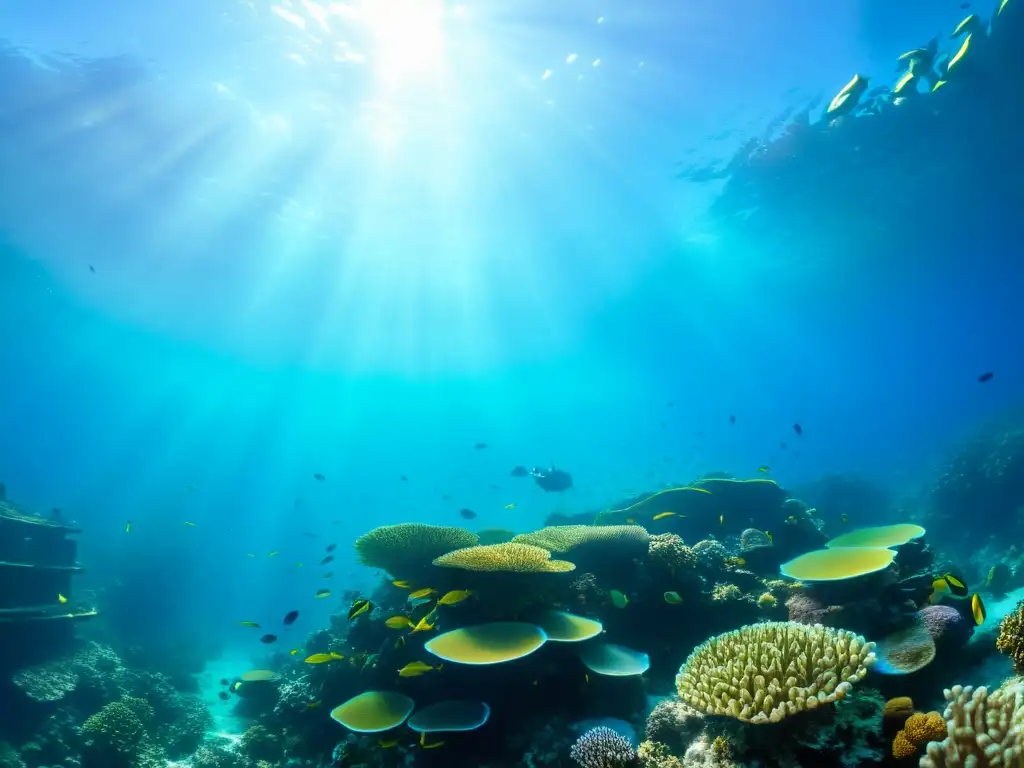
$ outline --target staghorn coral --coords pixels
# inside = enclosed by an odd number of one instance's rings
[[[646,529],[638,525],[563,525],[561,526],[548,526],[540,530],[515,536],[512,541],[516,543],[538,546],[556,553],[566,553],[585,545],[596,544],[610,544],[628,549],[637,549],[641,551],[647,548],[650,536]]]
[[[1014,669],[1017,674],[1024,672],[1024,601],[1020,601],[1010,613],[1006,615],[1000,624],[998,637],[996,644],[998,649],[1012,660]]]
[[[611,728],[601,726],[589,730],[579,737],[570,750],[570,757],[582,768],[629,768],[636,765],[637,754],[630,742]]]
[[[737,585],[729,583],[716,583],[712,589],[711,598],[713,601],[722,602],[740,600],[743,596],[742,591]]]
[[[461,527],[439,526],[417,523],[403,523],[378,527],[359,537],[354,544],[359,561],[366,566],[383,569],[393,576],[413,573],[427,566],[436,558],[451,551],[476,545],[479,539],[475,534]]]
[[[926,714],[917,713],[907,719],[903,728],[894,737],[892,745],[892,753],[895,758],[900,759],[917,755],[921,747],[931,741],[940,741],[947,736],[947,725],[941,714],[933,711]]]
[[[434,565],[474,571],[526,573],[560,573],[574,570],[576,565],[567,561],[551,559],[551,552],[544,548],[513,542],[501,544],[471,547],[453,551],[435,559]]]
[[[1013,766],[1022,755],[1021,732],[1024,726],[1024,688],[1019,677],[1007,681],[991,694],[985,687],[958,686],[943,691],[948,704],[943,714],[950,733],[943,741],[928,742],[925,756],[920,759],[919,768],[938,768],[942,766],[968,766],[979,768],[986,766]]]
[[[855,683],[863,678],[874,661],[873,644],[849,631],[787,622],[767,622],[741,628],[709,639],[695,649],[680,669],[675,682],[680,698],[695,709],[708,714],[723,715],[756,724],[781,721],[785,717],[841,699]]]
[[[693,570],[698,564],[698,559],[692,548],[686,546],[678,535],[670,533],[651,536],[648,545],[648,557],[651,563],[657,566],[673,572]]]

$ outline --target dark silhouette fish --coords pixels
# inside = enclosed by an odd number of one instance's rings
[[[475,450],[482,450],[488,448],[488,444],[482,442],[478,442],[473,446]]]
[[[985,372],[978,377],[978,382],[983,383],[990,381],[994,376],[994,372]]]
[[[335,550],[337,545],[333,543],[329,544],[326,548],[326,552],[330,553],[334,551]]]
[[[798,423],[793,423],[793,429],[797,436],[801,436],[803,434],[803,430],[802,426]]]
[[[219,691],[218,696],[221,700],[226,701],[230,699],[230,695],[228,692],[224,691]]]
[[[260,638],[260,641],[265,644],[271,644],[277,641],[277,636],[272,634],[266,634]]]
[[[464,508],[459,511],[460,516],[465,519],[469,520],[473,519],[477,517],[477,513],[469,509]]]
[[[322,560],[319,565],[324,565],[333,561],[334,560],[334,556],[333,555],[329,555],[322,559]]]
[[[730,415],[729,419],[730,423],[730,424],[734,425],[736,423],[736,419],[735,415]]]
[[[294,623],[297,619],[299,615],[299,610],[292,610],[285,615],[283,622],[286,625],[290,625]]]
[[[562,492],[573,487],[572,476],[568,473],[553,467],[547,470],[535,468],[532,473],[536,483],[540,488],[546,492]]]
[[[319,473],[314,473],[313,475],[314,479],[315,479],[320,482],[324,482],[326,478],[323,474]]]
[[[527,469],[520,465],[516,465],[511,471],[511,476],[516,477],[526,477],[529,473]]]

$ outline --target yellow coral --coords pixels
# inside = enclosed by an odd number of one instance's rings
[[[1000,624],[999,633],[996,644],[998,649],[1012,659],[1015,672],[1019,673],[1024,672],[1024,601],[1020,601],[1013,611],[1006,615]]]
[[[675,682],[681,699],[702,713],[727,716],[756,724],[781,721],[785,717],[842,699],[853,685],[864,677],[874,660],[874,644],[851,632],[817,625],[811,626],[789,622],[767,622],[743,627],[709,639],[695,649],[680,669]]]
[[[719,583],[713,587],[711,596],[713,601],[722,601],[737,600],[742,597],[742,592],[738,586],[733,584]]]
[[[370,567],[383,569],[393,576],[401,576],[429,566],[434,559],[453,550],[476,545],[479,537],[464,528],[413,523],[403,523],[378,527],[359,537],[354,544],[360,562]]]
[[[767,610],[775,608],[777,604],[777,599],[769,592],[765,592],[758,598],[757,603],[760,608]]]
[[[917,713],[910,716],[906,721],[903,729],[899,731],[893,739],[892,748],[893,756],[899,759],[915,756],[921,747],[932,741],[939,742],[947,737],[947,725],[942,715],[935,711],[925,714]]]
[[[728,740],[723,736],[720,735],[715,737],[711,744],[711,750],[713,755],[720,760],[727,760],[731,759],[732,753],[732,749]]]
[[[541,547],[551,552],[565,553],[584,545],[596,543],[610,543],[628,546],[632,544],[646,548],[650,537],[646,529],[638,525],[565,525],[546,527],[540,530],[515,536],[512,542]]]
[[[683,763],[681,759],[671,754],[668,746],[664,743],[648,740],[640,743],[637,749],[637,754],[640,764],[644,768],[683,768]]]
[[[543,572],[554,573],[567,572],[575,569],[575,565],[567,561],[551,559],[551,552],[544,548],[513,542],[499,544],[470,547],[453,551],[435,559],[434,565],[476,571],[529,573],[538,573]]]
[[[892,755],[897,759],[902,759],[911,757],[917,754],[918,746],[908,739],[904,730],[900,730],[893,739],[892,746]]]

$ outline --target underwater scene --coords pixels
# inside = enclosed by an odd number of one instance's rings
[[[0,0],[0,768],[714,768],[1024,765],[1024,0],[562,0],[46,0]]]

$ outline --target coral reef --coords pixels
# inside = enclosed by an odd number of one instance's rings
[[[86,766],[102,766],[106,768],[115,768],[119,766],[141,766],[151,763],[157,764],[161,758],[160,751],[150,740],[146,729],[153,716],[153,710],[144,700],[127,697],[120,701],[110,703],[88,718],[82,725],[83,742],[83,754]]]
[[[436,566],[474,571],[520,573],[562,573],[574,570],[576,566],[571,562],[553,559],[550,551],[542,547],[515,542],[476,546],[451,551],[435,559],[432,563]]]
[[[998,649],[1012,660],[1015,672],[1019,674],[1024,673],[1024,601],[1021,601],[1010,613],[1006,615],[1000,624],[998,637],[996,644]]]
[[[603,726],[591,729],[578,738],[570,751],[570,757],[582,768],[632,768],[637,762],[637,753],[628,740],[611,729]]]
[[[939,712],[930,712],[926,714],[915,713],[907,719],[902,729],[895,735],[892,745],[892,755],[899,760],[917,755],[922,747],[932,741],[940,741],[947,737],[947,723]]]
[[[985,687],[957,686],[943,691],[948,704],[943,714],[948,725],[949,735],[941,741],[935,741],[927,744],[926,755],[920,761],[921,768],[938,768],[942,766],[961,766],[1014,765],[1022,754],[1021,735],[1024,724],[1024,685],[1019,677],[1008,681],[991,693]]]
[[[788,716],[832,702],[845,696],[853,684],[863,679],[874,660],[873,644],[848,631],[788,622],[769,622],[750,626],[712,638],[694,650],[679,671],[676,682],[680,697],[697,710],[708,714],[725,715],[747,722],[757,723],[778,722]]]
[[[477,545],[479,540],[476,534],[460,527],[440,526],[416,523],[404,523],[378,527],[359,537],[354,544],[360,563],[370,567],[382,569],[396,578],[420,573],[436,558],[451,551]]]

